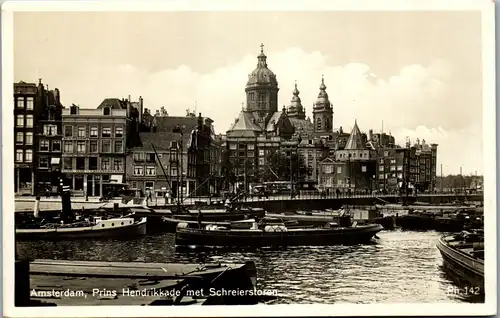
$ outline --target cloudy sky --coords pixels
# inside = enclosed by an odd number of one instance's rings
[[[401,144],[407,136],[414,142],[418,138],[438,145],[438,166],[443,163],[443,174],[458,174],[462,166],[464,174],[482,173],[482,113],[481,18],[479,12],[442,12],[274,12],[218,13],[212,12],[106,13],[102,12],[32,13],[16,13],[14,20],[14,81],[36,82],[39,77],[51,88],[59,87],[64,105],[74,103],[87,108],[96,108],[105,97],[144,97],[145,107],[154,110],[164,106],[171,115],[185,115],[186,109],[194,109],[215,120],[216,131],[224,133],[238,115],[245,100],[245,85],[249,74],[256,66],[261,42],[268,57],[268,66],[277,76],[279,87],[279,105],[290,104],[295,79],[308,115],[312,116],[312,106],[317,97],[322,74],[334,109],[334,126],[350,130],[356,118],[362,132],[369,130],[391,132]]]

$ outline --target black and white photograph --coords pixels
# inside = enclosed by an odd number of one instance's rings
[[[462,1],[408,1],[301,1],[295,2],[163,1],[32,2],[6,1],[2,9],[2,154],[4,306],[8,317],[218,316],[351,315],[495,315],[497,306],[496,239],[496,151],[494,2]]]

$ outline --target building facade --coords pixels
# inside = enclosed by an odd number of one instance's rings
[[[131,109],[127,101],[114,98],[108,98],[103,101],[97,109],[86,109],[73,105],[68,108],[63,109],[62,116],[63,138],[62,172],[65,176],[65,183],[71,187],[74,195],[91,196],[102,196],[106,190],[106,186],[111,182],[120,183],[124,182],[125,168],[125,151],[127,142],[126,133],[129,129],[130,121],[128,113]]]
[[[14,146],[15,178],[14,185],[16,194],[35,195],[35,189],[36,181],[34,165],[37,161],[36,154],[35,131],[36,124],[35,121],[35,102],[38,90],[36,84],[32,83],[26,83],[22,81],[14,84]],[[40,81],[39,85],[43,86]]]
[[[61,175],[62,141],[62,113],[63,107],[60,100],[60,94],[58,89],[52,90],[44,89],[43,85],[39,85],[35,108],[36,125],[35,130],[36,156],[35,173],[35,178],[37,181],[37,185],[36,189],[37,193],[54,194],[58,194],[58,188]]]

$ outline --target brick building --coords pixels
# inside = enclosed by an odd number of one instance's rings
[[[59,180],[61,176],[62,140],[62,113],[63,107],[60,100],[60,94],[57,88],[53,90],[44,89],[43,85],[39,85],[35,108],[36,127],[35,132],[36,153],[35,178],[37,182],[37,193],[47,193],[58,194]]]
[[[62,118],[63,126],[63,152],[62,173],[65,174],[66,182],[70,186],[75,195],[102,196],[107,184],[111,182],[122,183],[125,172],[125,151],[127,143],[127,134],[130,130],[131,122],[132,106],[127,100],[112,98],[107,98],[95,109],[85,109],[74,105],[63,110]]]
[[[15,164],[14,183],[16,194],[23,194],[34,195],[36,180],[34,166],[36,162],[35,123],[35,102],[38,90],[36,83],[26,83],[22,81],[14,84],[14,160]],[[39,85],[43,86],[41,83]]]

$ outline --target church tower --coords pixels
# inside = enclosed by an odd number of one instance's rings
[[[252,113],[260,126],[265,126],[270,117],[276,112],[278,111],[278,85],[275,74],[267,67],[267,57],[264,53],[263,48],[264,44],[261,44],[261,52],[258,58],[258,62],[257,67],[249,76],[245,91],[246,91],[247,103],[247,111]]]
[[[305,120],[305,110],[301,103],[301,100],[299,96],[300,93],[297,88],[297,84],[295,81],[295,87],[293,91],[293,95],[290,106],[288,108],[288,117],[293,118],[295,118]]]
[[[333,124],[333,112],[332,105],[329,100],[328,95],[326,91],[326,86],[324,83],[324,79],[322,76],[322,81],[320,87],[320,91],[317,100],[313,106],[313,114],[314,132],[319,133],[327,133],[332,132]]]

